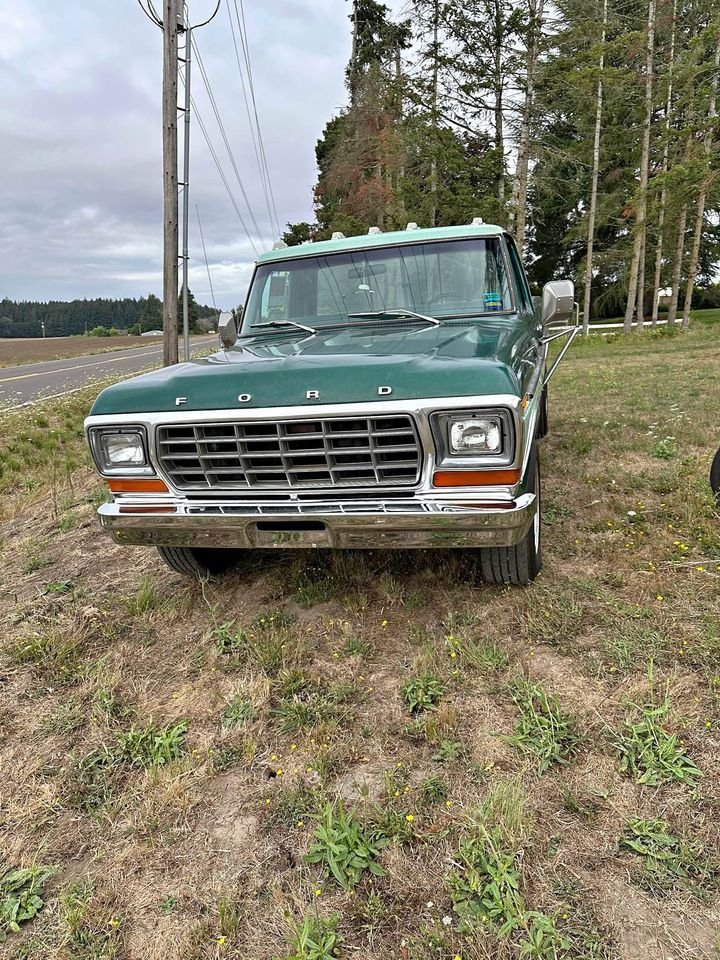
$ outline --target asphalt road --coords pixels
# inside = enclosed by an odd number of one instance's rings
[[[101,354],[0,368],[0,408],[19,406],[45,398],[60,396],[117,374],[133,374],[151,366],[160,366],[162,361],[162,343]],[[217,335],[192,339],[191,350],[217,345]],[[180,344],[180,354],[182,357],[182,344]]]

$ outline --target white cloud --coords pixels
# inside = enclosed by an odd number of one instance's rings
[[[0,183],[0,296],[33,299],[137,295],[161,291],[161,36],[133,2],[81,0],[60,4],[55,0],[0,0],[0,90],[0,137],[4,146]],[[256,94],[280,223],[311,218],[315,173],[314,146],[327,121],[344,101],[344,70],[349,52],[348,5],[324,0],[277,0],[244,4]],[[209,302],[209,290],[193,205],[199,205],[218,305],[237,304],[247,285],[255,256],[228,199],[196,123],[191,134],[191,285],[199,300]],[[217,20],[197,33],[198,44],[266,247],[273,240],[250,137],[224,0]],[[193,93],[241,210],[245,209],[197,69],[193,77]],[[195,10],[208,5],[194,0]]]

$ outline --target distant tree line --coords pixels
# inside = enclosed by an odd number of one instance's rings
[[[158,297],[151,293],[147,297],[115,299],[100,298],[67,301],[16,301],[6,298],[0,300],[0,338],[20,337],[33,338],[43,336],[43,323],[46,336],[52,337],[88,334],[98,335],[99,331],[122,331],[132,334],[136,334],[163,327],[162,303]],[[212,307],[198,304],[189,290],[189,316],[191,332],[201,332],[211,326],[217,317],[217,311]],[[182,328],[181,311],[178,324]]]
[[[319,173],[314,193],[316,222],[289,224],[284,239],[290,244],[329,237],[335,230],[354,236],[373,226],[395,230],[414,220],[421,226],[468,223],[475,214],[512,232],[536,290],[555,276],[574,278],[585,319],[625,314],[626,330],[644,316],[657,321],[660,290],[671,289],[665,308],[670,323],[681,316],[686,329],[690,304],[718,305],[717,269],[720,256],[720,7],[716,0],[512,0],[407,0],[402,21],[392,21],[388,6],[377,0],[351,0],[352,51],[346,75],[349,102],[327,125],[315,149]]]

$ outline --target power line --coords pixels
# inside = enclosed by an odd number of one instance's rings
[[[226,191],[256,257],[259,256],[259,252],[233,194],[214,147],[211,141],[205,125],[199,112],[193,97],[191,99],[191,105],[201,131]]]
[[[261,159],[255,128],[252,119],[244,75],[237,44],[236,31],[228,0],[226,0],[226,8],[228,15],[233,43],[248,123],[256,160],[264,195],[269,218],[271,225],[273,219],[271,210],[269,185]]]
[[[196,212],[200,236],[201,242],[207,273],[213,307],[217,312],[217,309],[212,282],[203,234],[198,205],[196,203]]]
[[[256,127],[261,158],[264,169],[274,213],[275,223],[278,234],[280,233],[280,229],[270,177],[259,118],[255,95],[254,84],[244,12],[243,0],[240,0],[240,8],[241,18],[238,14],[238,0],[233,0],[240,33],[240,37],[245,60]]]
[[[193,38],[192,44],[206,91],[231,163],[232,167],[258,238],[260,238],[262,234],[248,197],[224,126],[210,82],[196,42]]]

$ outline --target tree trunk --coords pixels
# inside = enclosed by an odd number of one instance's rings
[[[530,134],[534,105],[535,77],[539,55],[540,42],[542,34],[542,21],[544,10],[544,0],[530,0],[529,5],[530,21],[526,60],[526,87],[522,115],[517,164],[513,187],[513,201],[512,205],[515,218],[515,238],[518,251],[522,257],[526,228],[526,213],[530,151]]]
[[[627,334],[631,329],[636,306],[637,283],[641,256],[646,230],[647,194],[649,163],[650,130],[652,117],[653,97],[652,99],[656,0],[648,0],[648,27],[646,61],[645,110],[641,159],[638,207],[632,260],[628,288],[628,297],[623,332]]]
[[[671,124],[674,71],[676,29],[677,25],[677,0],[673,0],[673,7],[669,59],[669,65],[668,88],[665,115],[665,131],[666,141],[664,146],[662,167],[663,185],[661,192],[658,216],[658,231],[655,261],[655,269],[653,286],[652,327],[656,326],[658,321],[659,299],[659,292],[661,288],[662,274],[663,237],[667,192],[665,181],[669,166],[669,143]]]
[[[706,158],[706,171],[700,186],[692,247],[687,277],[682,323],[681,330],[686,333],[689,326],[689,318],[691,303],[701,244],[705,207],[709,188],[713,175],[711,169],[713,146],[714,123],[717,111],[718,77],[718,69],[720,65],[720,35],[716,43],[714,63],[715,69],[711,96],[709,104],[707,125],[704,134],[704,143]]]
[[[494,94],[495,144],[497,168],[497,195],[500,205],[504,207],[505,199],[505,169],[504,146],[504,124],[503,113],[504,85],[502,55],[502,43],[503,29],[501,0],[495,0],[494,70]]]
[[[594,239],[599,172],[600,148],[600,140],[602,125],[603,97],[603,81],[608,13],[608,0],[603,0],[603,13],[601,47],[599,61],[599,70],[596,101],[596,114],[593,147],[593,159],[590,204],[588,218],[588,234],[586,256],[585,281],[583,304],[583,333],[587,334],[589,329],[592,277]]]
[[[667,321],[667,326],[674,326],[676,320],[680,282],[682,273],[682,265],[685,242],[685,234],[687,215],[687,204],[685,203],[682,208],[679,221],[673,273],[672,292]]]
[[[433,55],[431,119],[433,143],[432,148],[430,179],[431,207],[431,226],[436,226],[438,217],[437,194],[438,185],[437,174],[438,128],[438,39],[439,17],[439,0],[434,0],[433,15]]]
[[[355,105],[357,92],[357,63],[358,31],[357,26],[358,4],[358,0],[353,0],[351,20],[352,25],[351,55],[348,76],[348,82],[351,108]]]
[[[636,305],[637,329],[639,331],[643,330],[644,320],[645,271],[647,230],[643,233],[641,253],[639,264],[638,275]]]

